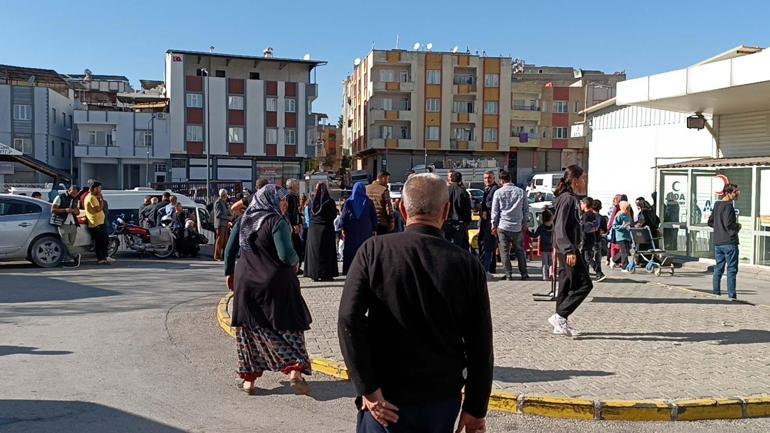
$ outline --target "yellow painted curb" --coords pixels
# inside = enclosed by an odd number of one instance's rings
[[[520,400],[519,408],[521,413],[532,415],[560,418],[584,420],[594,420],[595,406],[593,400],[538,396],[523,396]]]
[[[599,415],[601,420],[636,421],[672,421],[673,417],[672,406],[666,402],[661,400],[636,401],[632,400],[602,400],[600,403],[600,411]]]
[[[765,417],[770,417],[770,395],[764,396],[749,397],[744,400],[746,404],[746,411],[745,416],[746,418]]]
[[[513,394],[497,391],[493,391],[490,396],[489,405],[489,409],[502,412],[514,413],[518,412],[518,396]]]
[[[743,417],[743,404],[740,399],[722,399],[676,400],[677,412],[677,416],[676,420],[681,421],[710,420],[717,419],[739,419]]]
[[[311,357],[311,366],[312,370],[342,380],[349,380],[347,368],[342,364],[335,361],[315,357]],[[233,337],[237,336],[234,328],[231,325],[231,317],[227,309],[233,294],[228,294],[221,298],[217,306],[217,320],[223,331]]]
[[[658,400],[604,400],[596,401],[585,399],[518,395],[496,391],[490,394],[489,409],[494,411],[525,414],[566,419],[592,420],[655,421],[681,421],[770,417],[770,395],[761,395],[742,398],[729,398],[668,401]],[[330,360],[311,356],[311,364],[314,371],[342,380],[349,380],[348,371],[344,364]],[[230,326],[231,318],[227,308],[233,294],[228,294],[219,300],[217,307],[217,320],[223,331],[234,337],[235,329]]]

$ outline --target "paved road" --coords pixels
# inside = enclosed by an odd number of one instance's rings
[[[66,269],[42,270],[25,266],[0,265],[0,431],[6,432],[244,432],[349,432],[354,430],[351,385],[316,375],[312,377],[312,397],[299,397],[289,394],[283,375],[269,374],[260,382],[263,392],[253,398],[236,391],[234,343],[215,325],[214,306],[222,293],[220,266],[205,262],[173,261],[156,262],[124,259],[117,266],[106,268],[85,266],[76,273]],[[769,432],[770,420],[667,424],[591,423],[554,420],[499,414],[490,416],[490,431],[524,431],[531,432],[574,431],[651,432],[660,430],[679,432]],[[319,325],[323,315],[315,314]],[[321,305],[311,305],[315,312]]]

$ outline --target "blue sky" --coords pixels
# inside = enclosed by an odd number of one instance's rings
[[[454,46],[522,58],[529,63],[599,69],[609,72],[625,70],[630,78],[687,66],[740,44],[770,46],[770,5],[763,1],[669,1],[646,0],[639,2],[602,1],[584,2],[554,0],[546,2],[482,1],[334,1],[318,2],[283,0],[278,2],[233,0],[212,1],[108,1],[91,2],[39,0],[35,2],[0,1],[4,21],[0,29],[0,64],[50,68],[62,73],[81,73],[87,67],[97,74],[124,74],[136,85],[139,79],[163,79],[163,53],[170,48],[206,51],[213,44],[217,52],[259,56],[264,47],[273,46],[276,56],[301,58],[305,54],[330,62],[316,73],[321,93],[313,108],[336,119],[341,107],[341,84],[356,57],[362,57],[373,47],[384,49],[394,48],[397,34],[402,48],[411,47],[414,42],[433,43],[434,50],[448,51]]]

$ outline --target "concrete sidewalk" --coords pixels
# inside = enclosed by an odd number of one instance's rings
[[[752,303],[770,306],[770,270],[763,267],[745,265],[747,266],[740,266],[737,278],[737,289],[738,299]],[[661,281],[673,286],[695,290],[702,293],[711,294],[712,288],[713,262],[684,262],[681,268],[675,270],[675,278],[664,278],[665,274],[661,276]],[[721,287],[722,293],[725,298],[727,294],[726,279],[723,275]]]

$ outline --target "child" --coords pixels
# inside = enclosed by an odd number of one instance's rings
[[[597,282],[603,281],[606,277],[601,270],[601,256],[597,254],[597,246],[600,246],[599,237],[599,227],[601,220],[598,215],[593,211],[593,198],[586,197],[581,200],[580,205],[583,214],[581,218],[584,233],[582,247],[582,254],[586,264],[594,270]]]
[[[595,214],[596,214],[599,221],[599,227],[597,233],[597,242],[595,246],[596,249],[595,256],[597,260],[601,261],[603,257],[609,255],[609,243],[608,236],[609,232],[608,228],[608,217],[605,215],[601,215],[600,212],[602,209],[602,202],[599,200],[594,200],[592,207]]]
[[[553,251],[552,237],[553,231],[553,215],[550,210],[545,209],[541,215],[542,222],[538,227],[534,233],[528,231],[528,232],[532,238],[539,238],[543,278],[544,281],[550,281],[553,277],[552,269],[553,263],[552,253]]]

